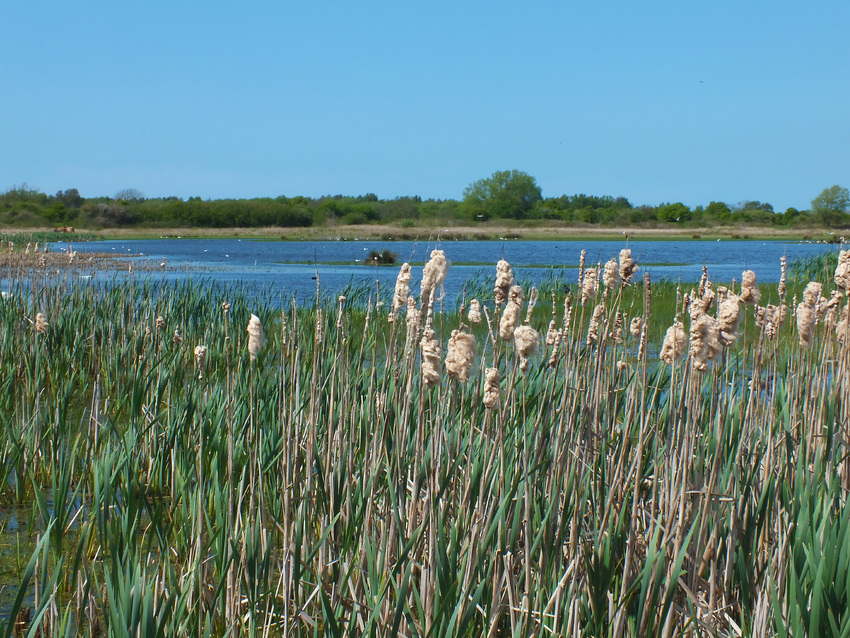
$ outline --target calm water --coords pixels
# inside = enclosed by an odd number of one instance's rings
[[[180,239],[101,241],[72,244],[75,251],[110,253],[155,266],[151,276],[169,280],[199,277],[223,283],[239,282],[278,290],[305,300],[315,295],[317,269],[322,290],[332,295],[353,281],[367,284],[379,281],[383,290],[391,290],[398,272],[397,267],[375,267],[362,264],[371,251],[389,250],[398,254],[398,262],[408,261],[420,266],[426,261],[434,244],[426,242],[361,241],[329,241],[293,242],[228,239]],[[780,275],[780,258],[784,253],[789,260],[837,249],[827,244],[780,241],[632,241],[628,244],[641,268],[640,275],[648,271],[653,281],[667,279],[694,282],[699,280],[703,263],[707,266],[712,280],[720,282],[739,281],[743,270],[754,269],[760,282],[777,282]],[[580,241],[446,241],[439,244],[453,264],[446,282],[448,298],[453,299],[464,281],[483,273],[487,278],[494,275],[496,262],[503,256],[511,263],[518,279],[536,282],[559,270],[567,282],[575,281],[581,250],[586,248],[588,265],[616,258],[625,241]],[[414,267],[413,289],[417,287],[422,268]],[[60,242],[52,245],[52,250],[66,250],[68,243]],[[164,257],[166,264],[164,270],[158,267]]]

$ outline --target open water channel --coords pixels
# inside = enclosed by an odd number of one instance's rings
[[[151,276],[166,281],[195,277],[224,284],[240,283],[267,289],[271,288],[304,301],[315,297],[317,271],[322,290],[331,296],[352,283],[364,285],[380,282],[382,291],[391,292],[398,272],[398,264],[408,261],[415,266],[424,264],[436,244],[432,241],[268,241],[244,239],[196,239],[165,238],[153,240],[129,240],[99,241],[72,244],[74,251],[107,253],[133,261],[138,269],[152,270]],[[581,251],[587,250],[586,262],[588,266],[617,257],[621,249],[628,246],[641,267],[640,275],[647,271],[654,282],[665,279],[688,283],[698,281],[705,264],[712,280],[720,282],[740,281],[742,270],[755,270],[759,282],[778,282],[780,275],[780,257],[785,254],[790,261],[837,249],[834,245],[794,241],[729,240],[719,241],[626,241],[625,236],[622,241],[443,241],[438,244],[452,264],[446,283],[447,299],[454,300],[466,282],[478,276],[493,277],[497,260],[503,257],[510,262],[518,280],[533,283],[556,276],[566,282],[575,282]],[[391,267],[365,265],[370,252],[386,250],[397,254],[397,265]],[[417,287],[422,268],[414,267],[412,287]],[[69,243],[59,242],[52,245],[52,250],[68,250]]]

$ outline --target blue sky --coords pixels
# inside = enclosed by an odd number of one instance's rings
[[[850,187],[850,46],[850,2],[838,2],[483,2],[396,2],[9,2],[0,11],[4,26],[0,53],[0,189],[25,183],[48,193],[75,187],[87,198],[135,187],[146,195],[212,198],[376,193],[380,197],[460,198],[467,184],[500,170],[520,169],[535,177],[545,196],[580,193],[628,197],[635,204],[769,201],[779,212],[789,206],[805,209],[821,190],[834,184]]]

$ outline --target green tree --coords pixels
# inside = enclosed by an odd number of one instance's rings
[[[691,213],[690,208],[680,202],[660,206],[657,210],[657,217],[659,221],[668,222],[672,223],[686,221],[690,218]]]
[[[466,212],[474,220],[482,221],[495,217],[522,219],[542,198],[541,190],[533,177],[522,171],[513,170],[509,171],[497,171],[488,178],[481,179],[469,185],[463,192],[463,204]]]
[[[847,188],[841,187],[838,185],[834,185],[825,189],[815,198],[811,201],[812,211],[814,215],[822,220],[825,225],[830,226],[844,222],[845,215],[850,205],[850,193]]]

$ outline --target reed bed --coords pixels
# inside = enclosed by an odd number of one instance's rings
[[[631,636],[846,635],[850,628],[850,466],[847,307],[836,282],[825,278],[815,299],[804,281],[762,287],[747,273],[744,286],[703,281],[691,288],[642,279],[628,253],[615,265],[582,264],[572,297],[557,286],[541,293],[516,286],[508,262],[500,262],[485,297],[463,299],[457,312],[443,312],[441,287],[449,262],[437,250],[423,272],[404,273],[397,289],[359,299],[321,297],[301,307],[270,290],[258,297],[201,284],[165,284],[131,278],[96,286],[20,264],[12,277],[14,294],[0,302],[0,451],[3,455],[0,499],[31,508],[30,538],[13,583],[14,599],[3,622],[5,635],[262,636]],[[661,360],[664,336],[673,325],[685,335]],[[799,305],[814,316],[807,340],[798,334]]]

